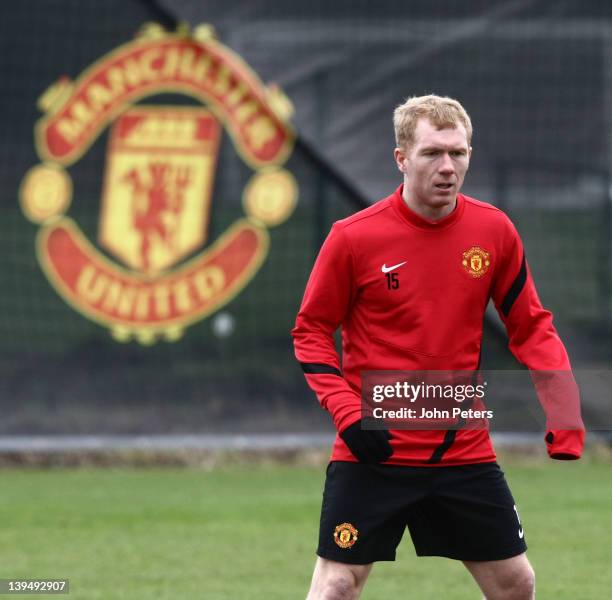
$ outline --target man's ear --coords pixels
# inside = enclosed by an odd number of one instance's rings
[[[405,163],[406,157],[404,151],[400,148],[396,147],[394,150],[394,157],[399,171],[403,173],[405,172]]]

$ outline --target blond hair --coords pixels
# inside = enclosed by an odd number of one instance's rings
[[[396,107],[393,117],[396,143],[399,148],[409,149],[415,140],[415,131],[420,118],[427,118],[438,129],[456,128],[458,124],[464,125],[467,135],[468,146],[470,145],[473,131],[471,121],[469,116],[463,107],[458,101],[451,98],[434,95],[410,97],[402,104]]]

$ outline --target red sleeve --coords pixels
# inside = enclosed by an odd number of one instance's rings
[[[334,334],[345,319],[355,294],[354,261],[345,232],[340,225],[334,224],[320,251],[309,278],[301,305],[292,334],[296,358],[300,362],[308,384],[313,390],[322,406],[331,413],[336,429],[341,432],[361,417],[361,399],[359,394],[350,387],[342,375],[339,357],[335,347]]]
[[[573,376],[567,352],[554,326],[551,312],[543,308],[537,293],[524,253],[522,242],[514,226],[508,221],[503,250],[493,285],[493,299],[499,314],[508,332],[510,350],[519,361],[530,369],[537,393],[547,418],[547,446],[550,457],[568,459],[580,457],[584,440],[584,426],[580,412],[580,400],[578,388]]]

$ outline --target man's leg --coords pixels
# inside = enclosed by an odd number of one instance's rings
[[[362,565],[346,564],[318,557],[316,562],[310,589],[306,600],[354,600],[358,599],[364,586],[373,564]]]
[[[533,600],[535,596],[535,575],[532,567],[527,558],[526,553],[508,559],[492,561],[464,561],[464,564],[476,581],[484,594],[486,600]]]

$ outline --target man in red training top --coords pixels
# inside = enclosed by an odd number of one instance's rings
[[[396,162],[404,183],[390,196],[333,225],[313,267],[292,334],[297,358],[313,391],[331,416],[338,431],[326,477],[316,564],[308,599],[358,599],[374,561],[391,560],[407,525],[418,555],[442,556],[463,561],[488,600],[526,600],[534,598],[534,572],[525,554],[526,546],[517,508],[496,458],[487,429],[417,430],[367,430],[361,423],[361,372],[380,370],[425,371],[478,370],[485,307],[492,298],[509,334],[509,347],[516,358],[533,372],[572,372],[567,353],[552,323],[552,316],[540,303],[525,258],[520,238],[508,217],[494,206],[459,194],[470,161],[472,128],[469,116],[458,101],[433,95],[411,98],[395,109]],[[551,458],[578,459],[583,447],[584,433],[577,400],[565,402],[577,426],[546,432],[547,449]],[[342,327],[342,366],[335,348],[334,331]]]

